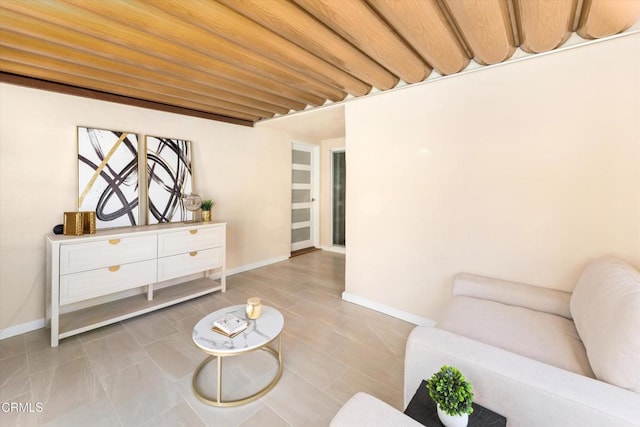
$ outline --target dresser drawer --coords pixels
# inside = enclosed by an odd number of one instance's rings
[[[157,261],[154,259],[145,261],[128,264],[119,265],[71,274],[64,275],[60,277],[60,304],[67,304],[84,300],[128,289],[155,283],[157,280]]]
[[[223,256],[223,248],[214,248],[187,253],[158,259],[158,281],[163,281],[186,275],[202,272],[206,270],[218,268],[222,266]]]
[[[152,259],[157,258],[157,237],[153,235],[146,236],[130,237],[73,244],[65,244],[60,246],[60,274],[68,274],[128,263]]]
[[[224,228],[221,226],[219,227],[186,229],[184,230],[166,233],[158,234],[158,256],[160,257],[180,254],[222,246],[224,242]]]

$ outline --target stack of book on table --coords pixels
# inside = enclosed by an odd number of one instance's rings
[[[231,337],[235,336],[247,328],[248,324],[246,320],[241,319],[236,316],[232,314],[228,314],[215,321],[212,330],[226,336]]]

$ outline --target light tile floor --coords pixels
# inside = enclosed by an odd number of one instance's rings
[[[30,403],[33,412],[0,412],[0,425],[93,426],[243,426],[326,426],[342,404],[358,391],[369,392],[401,410],[405,340],[414,325],[341,300],[340,296],[344,288],[344,255],[329,252],[317,251],[265,267],[228,277],[228,292],[209,295],[156,312],[62,340],[58,348],[50,348],[48,330],[44,329],[0,341],[0,401]],[[191,342],[191,329],[204,315],[225,306],[244,303],[251,296],[261,297],[265,304],[278,308],[285,317],[283,340],[284,371],[278,385],[265,396],[249,404],[234,408],[216,408],[203,404],[193,394],[191,386],[193,370],[206,357]],[[257,384],[268,382],[274,372],[272,359],[262,352],[254,352],[225,366],[224,392],[235,393]],[[213,383],[215,371],[203,369],[203,387]],[[36,406],[41,403],[45,410],[38,412]]]

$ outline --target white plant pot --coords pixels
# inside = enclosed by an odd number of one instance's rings
[[[445,427],[466,427],[468,424],[468,414],[459,415],[453,416],[449,415],[443,411],[441,409],[439,405],[437,405],[437,413],[440,420]]]

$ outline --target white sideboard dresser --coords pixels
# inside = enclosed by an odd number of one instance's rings
[[[55,347],[61,339],[213,292],[226,290],[225,262],[226,242],[226,223],[176,223],[102,230],[94,234],[79,236],[47,235],[46,242],[47,320],[51,328],[51,346]],[[213,280],[210,275],[219,272],[220,280]]]

